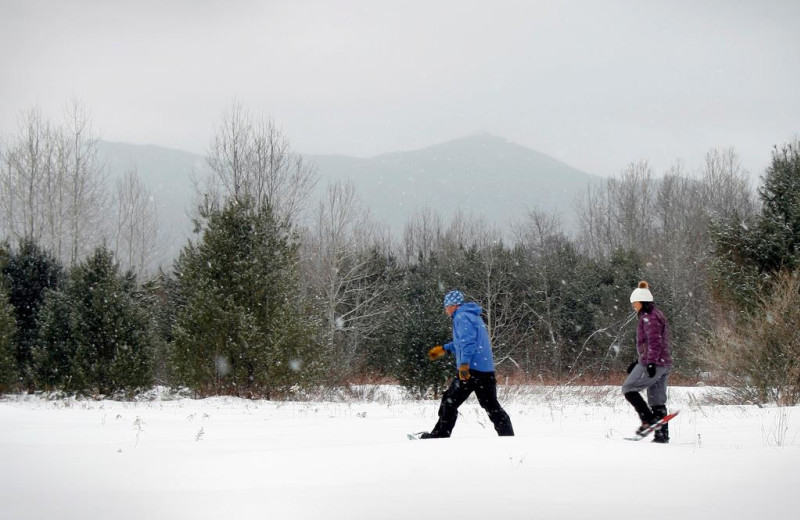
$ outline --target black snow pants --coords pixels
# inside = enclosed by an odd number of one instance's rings
[[[499,436],[514,436],[514,431],[509,417],[497,400],[497,384],[494,372],[483,372],[470,370],[471,378],[464,382],[456,377],[444,393],[438,413],[439,419],[434,428],[430,433],[430,437],[450,437],[457,419],[459,407],[474,391],[480,405],[487,413],[496,431]]]

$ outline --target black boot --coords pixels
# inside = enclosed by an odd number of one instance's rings
[[[669,424],[667,423],[662,426],[659,430],[655,431],[654,438],[652,442],[659,443],[669,443]],[[652,407],[652,410],[656,419],[659,420],[667,415],[667,409],[665,405],[657,405]]]
[[[624,396],[633,406],[639,416],[643,426],[653,424],[657,420],[653,412],[641,396],[639,392],[632,391],[624,394]]]

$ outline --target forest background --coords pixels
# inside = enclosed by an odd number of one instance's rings
[[[420,396],[440,393],[453,370],[451,360],[428,362],[426,350],[449,339],[450,327],[441,303],[444,293],[456,287],[482,306],[493,344],[498,371],[505,382],[572,383],[616,383],[635,354],[635,318],[627,298],[639,280],[647,280],[671,325],[675,383],[711,382],[729,387],[742,402],[796,404],[800,399],[800,282],[798,272],[800,229],[800,142],[778,143],[757,188],[751,187],[734,150],[709,150],[702,164],[691,170],[679,163],[658,175],[646,161],[633,162],[620,173],[576,197],[577,231],[566,232],[559,216],[532,207],[508,231],[467,213],[446,220],[431,208],[411,217],[399,238],[372,221],[352,182],[330,183],[319,201],[310,195],[318,181],[314,165],[292,151],[289,140],[268,116],[253,116],[237,102],[220,118],[207,152],[211,175],[196,180],[195,234],[172,263],[154,269],[151,264],[159,247],[159,223],[151,192],[133,169],[111,186],[97,157],[97,141],[86,106],[75,99],[69,103],[63,121],[52,120],[34,108],[22,114],[18,132],[0,142],[0,293],[0,387],[4,392],[51,391],[99,396],[128,396],[156,385],[187,388],[198,396],[229,395],[277,399],[368,381],[396,381]]]

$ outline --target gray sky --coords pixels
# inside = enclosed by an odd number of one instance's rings
[[[69,96],[76,95],[89,107],[96,128],[106,140],[153,144],[204,153],[218,118],[235,98],[254,113],[270,113],[300,152],[370,156],[385,152],[420,148],[484,130],[553,156],[573,166],[600,175],[616,174],[632,161],[647,159],[661,173],[680,158],[689,169],[698,166],[709,148],[733,147],[755,177],[769,163],[771,148],[800,135],[800,0],[648,1],[412,1],[245,1],[184,0],[84,1],[0,0],[0,133],[14,132],[21,111],[36,105],[55,119]]]

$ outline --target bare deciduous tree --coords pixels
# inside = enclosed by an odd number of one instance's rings
[[[706,155],[704,163],[700,171],[701,185],[701,201],[708,215],[714,218],[728,218],[734,216],[741,218],[753,215],[757,208],[757,201],[754,190],[750,183],[747,172],[742,168],[740,160],[734,150],[729,148],[724,150],[711,149]]]
[[[382,327],[386,316],[390,310],[381,300],[390,287],[380,279],[380,266],[370,252],[386,242],[380,231],[370,220],[368,211],[361,208],[353,183],[334,183],[329,186],[315,213],[313,225],[303,243],[304,251],[303,255],[307,278],[311,279],[310,289],[320,304],[325,321],[325,343],[335,350],[340,373],[344,374],[357,367],[366,346],[365,340]],[[382,254],[386,251],[374,251]]]
[[[69,206],[68,216],[69,222],[68,234],[69,240],[68,265],[75,265],[84,254],[93,250],[96,245],[101,243],[107,230],[103,228],[103,218],[108,212],[108,197],[104,170],[97,157],[97,146],[98,137],[94,134],[90,117],[84,105],[77,98],[73,98],[67,105],[65,110],[67,147],[66,190],[68,194]]]
[[[415,263],[420,257],[427,258],[435,251],[439,249],[439,244],[442,239],[443,231],[443,225],[441,215],[430,208],[425,208],[413,216],[405,226],[403,243],[404,249],[405,262],[407,265]]]
[[[158,212],[152,192],[141,180],[135,168],[127,170],[123,178],[118,179],[114,196],[114,206],[116,211],[113,238],[117,255],[124,268],[132,270],[140,279],[145,272],[156,266],[151,265],[157,251],[159,242],[159,227]]]
[[[521,319],[516,320],[524,324],[535,324],[553,358],[553,364],[559,371],[562,365],[562,341],[558,329],[557,303],[551,289],[552,278],[557,275],[554,271],[553,261],[558,261],[557,255],[562,244],[566,242],[561,221],[557,215],[534,209],[528,212],[524,220],[514,225],[513,232],[517,246],[521,251],[522,260],[526,265],[530,284],[523,288],[527,294],[518,310]],[[516,341],[523,343],[526,349],[534,348],[535,339],[533,330],[522,329],[516,331]],[[538,302],[534,307],[528,302]]]
[[[596,190],[589,189],[586,195],[578,201],[579,231],[579,241],[591,256],[604,257],[621,248],[625,249],[648,248],[652,240],[652,231],[649,219],[652,208],[653,172],[646,160],[629,165],[622,173],[621,178],[609,178]]]
[[[83,253],[94,248],[103,238],[102,216],[106,210],[106,191],[103,171],[97,160],[96,144],[97,138],[92,134],[90,118],[82,104],[74,99],[67,106],[64,126],[55,125],[36,108],[21,113],[18,132],[0,151],[0,183],[3,192],[0,228],[6,236],[31,239],[45,247],[66,264],[73,265]]]
[[[295,222],[303,211],[317,180],[316,169],[299,155],[292,153],[289,140],[268,117],[253,118],[238,102],[234,102],[229,110],[224,113],[211,141],[207,159],[213,173],[203,189],[204,204],[218,204],[225,199],[243,200],[248,197],[256,202],[255,210],[264,202],[271,205],[279,218]]]
[[[557,215],[537,209],[531,209],[526,214],[525,219],[521,222],[512,223],[512,236],[516,243],[520,245],[532,253],[544,251],[546,245],[552,237],[562,235],[563,233],[563,225],[560,218]]]
[[[7,146],[3,154],[3,195],[2,199],[4,219],[3,230],[5,234],[18,238],[26,237],[38,242],[42,237],[44,230],[42,212],[44,201],[43,189],[46,185],[47,169],[51,165],[52,137],[53,133],[51,123],[43,117],[39,109],[33,108],[22,113],[19,119],[18,132]]]
[[[69,144],[63,129],[57,128],[53,133],[53,139],[50,156],[44,196],[46,201],[44,211],[46,219],[45,246],[58,258],[63,260],[66,256],[68,238],[66,228],[70,206],[70,200],[68,195],[66,179],[69,162]]]

